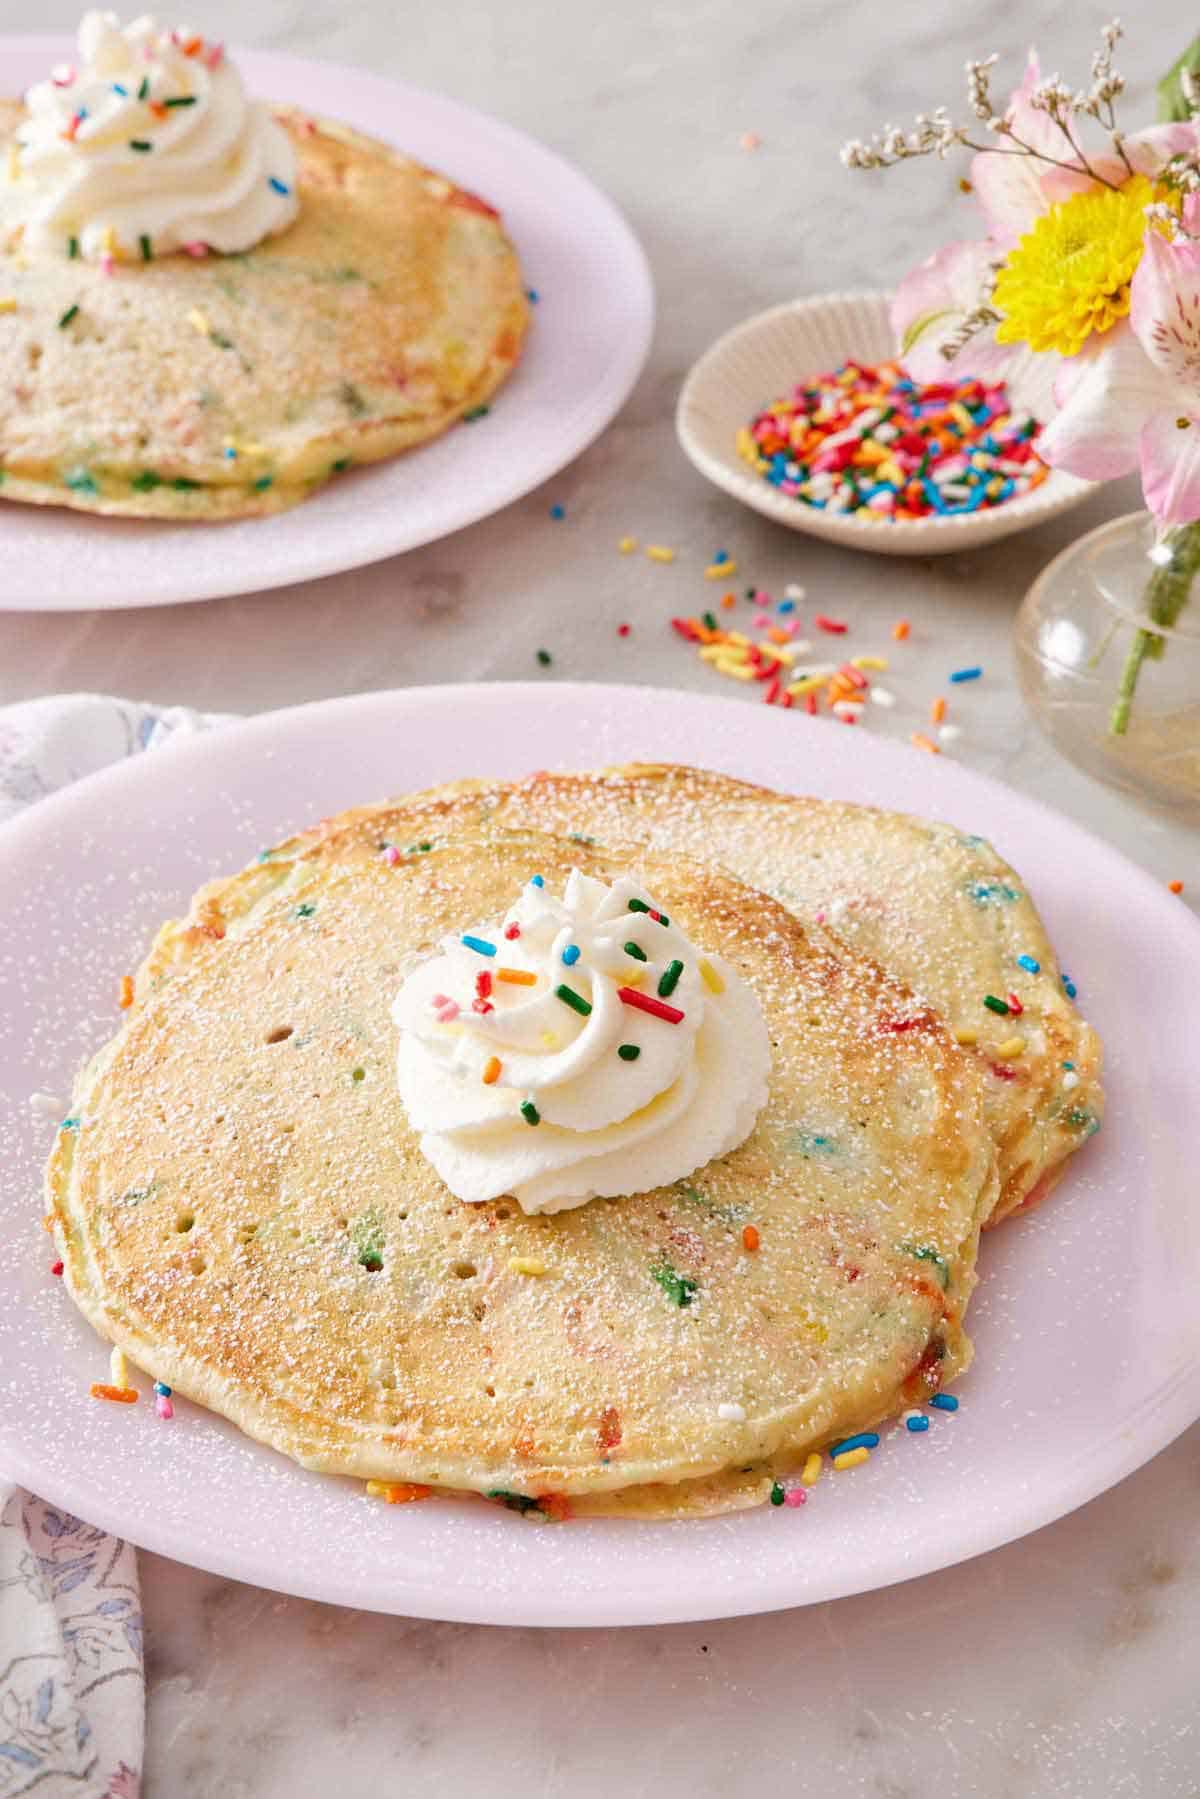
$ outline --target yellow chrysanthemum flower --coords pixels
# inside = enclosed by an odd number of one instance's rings
[[[1000,343],[1026,342],[1036,351],[1056,350],[1069,357],[1078,352],[1090,334],[1105,332],[1130,311],[1130,282],[1141,258],[1146,228],[1145,207],[1156,198],[1154,185],[1138,174],[1117,190],[1102,188],[1079,193],[1047,210],[1008,256],[996,279],[993,304],[1003,316],[995,336]]]

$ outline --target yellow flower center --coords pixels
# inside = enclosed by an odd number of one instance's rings
[[[1026,342],[1036,351],[1056,350],[1067,356],[1076,354],[1091,334],[1105,332],[1130,311],[1130,283],[1142,254],[1146,228],[1145,207],[1160,196],[1147,178],[1137,174],[1117,190],[1102,188],[1081,192],[1050,208],[1011,252],[997,275],[993,304],[1003,316],[995,335],[1000,343]]]

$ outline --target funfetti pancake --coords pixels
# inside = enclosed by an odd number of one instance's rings
[[[274,114],[294,154],[299,208],[294,221],[242,254],[157,254],[148,232],[131,253],[99,262],[68,250],[32,252],[24,229],[4,229],[5,150],[25,118],[19,103],[0,104],[0,498],[132,516],[214,521],[274,512],[293,505],[354,466],[380,460],[434,437],[488,399],[514,369],[529,316],[520,266],[494,209],[446,178],[350,128],[280,107]]]
[[[402,854],[419,853],[420,842],[485,823],[563,832],[614,847],[633,842],[710,861],[782,902],[811,928],[824,928],[878,961],[936,1008],[981,1069],[988,1120],[997,1145],[1001,1185],[988,1224],[1042,1200],[1102,1119],[1101,1044],[1072,1001],[1050,941],[1022,877],[982,837],[953,826],[865,807],[777,793],[715,773],[665,765],[632,765],[596,773],[543,774],[519,783],[463,783],[346,815],[329,827],[282,847],[279,854],[338,860],[390,843]]]
[[[360,816],[329,823],[304,854],[273,853],[198,896],[187,918],[161,931],[123,1028],[82,1075],[48,1167],[51,1219],[70,1291],[89,1319],[141,1368],[313,1469],[480,1491],[516,1504],[548,1494],[641,1511],[693,1511],[745,1504],[749,1469],[794,1456],[920,1400],[967,1364],[964,1324],[981,1221],[995,1204],[996,1170],[978,1070],[930,1008],[868,958],[805,928],[780,904],[712,868],[518,831],[378,847]],[[501,1061],[528,1053],[530,1029],[552,1019],[550,1057],[588,1050],[588,1179],[546,1190],[581,1097],[575,1076],[521,1101],[506,1072],[466,1062],[460,1102],[417,1080],[402,1093],[405,1043],[437,1059],[441,1025],[453,1057],[476,1053],[495,1009]],[[607,1192],[612,1162],[633,1140],[648,1167],[684,1105],[698,1104],[696,1131],[766,1045],[762,1108],[737,1146],[651,1191]],[[607,927],[554,938],[555,971],[530,922],[575,880],[630,893],[623,923]],[[449,1141],[448,1179],[473,1181],[493,1129],[518,1195],[459,1200],[433,1166]],[[670,1087],[648,1101],[635,1084],[692,1031],[695,1039]],[[570,1208],[528,1215],[522,1204],[565,1200]]]

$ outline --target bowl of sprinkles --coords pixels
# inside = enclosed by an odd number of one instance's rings
[[[897,361],[886,293],[826,296],[790,302],[749,319],[717,341],[691,370],[680,397],[675,426],[684,451],[702,474],[752,508],[796,530],[873,552],[908,555],[958,551],[1010,535],[1068,509],[1086,497],[1092,484],[1043,464],[1036,452],[1041,423],[1053,410],[1050,373],[1031,358],[1007,384],[951,375],[934,385],[910,381]]]

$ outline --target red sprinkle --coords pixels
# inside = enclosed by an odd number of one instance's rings
[[[472,1010],[482,1015],[486,1015],[495,1009],[493,1003],[489,1000],[482,997],[477,997],[472,1003]]]
[[[698,633],[690,620],[681,617],[671,618],[671,626],[676,632],[688,641],[697,641]]]
[[[1007,997],[1010,1013],[1014,1016],[1022,1016],[1024,1008],[1018,997],[1015,993],[1010,992]]]
[[[506,927],[503,934],[505,939],[511,941],[515,940],[520,937],[521,933],[519,923],[513,922]]]
[[[843,634],[849,629],[846,622],[834,620],[820,614],[815,614],[813,620],[814,626],[830,634]]]
[[[617,629],[617,635],[623,638],[629,636],[632,627],[627,623],[620,623]]]
[[[623,1003],[674,1024],[681,1022],[686,1015],[683,1011],[656,998],[627,987],[618,989],[618,997]],[[658,916],[651,912],[650,917]]]
[[[486,970],[477,974],[475,983],[477,996],[481,998],[488,998],[492,992],[493,978],[491,972]]]
[[[1016,1071],[1001,1064],[993,1062],[989,1064],[990,1072],[998,1078],[1008,1081],[1017,1079]]]
[[[64,1274],[64,1262],[60,1259],[51,1264],[50,1271],[53,1276],[60,1277]]]

